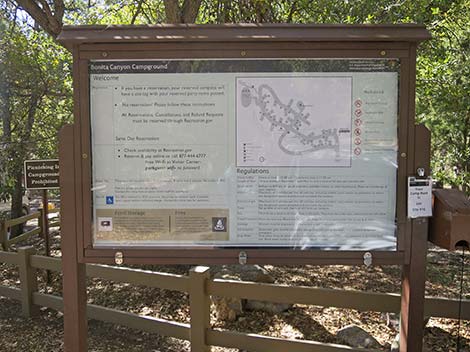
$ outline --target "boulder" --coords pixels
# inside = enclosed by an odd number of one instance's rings
[[[258,265],[225,265],[221,266],[212,268],[214,278],[219,279],[231,280],[246,281],[265,283],[274,283],[275,279],[271,276],[267,270],[262,267]]]
[[[282,312],[290,308],[293,305],[279,303],[241,299],[237,298],[212,296],[211,298],[215,308],[217,319],[233,321],[245,311],[254,310],[260,310],[275,314]],[[212,272],[213,278],[218,279],[255,282],[262,283],[275,283],[275,279],[271,276],[267,270],[258,265],[224,265],[224,266],[212,268]]]
[[[243,300],[236,298],[227,297],[211,296],[212,302],[215,308],[216,315],[218,320],[227,321],[235,321],[239,315],[241,315],[243,311]]]
[[[278,314],[283,312],[287,310],[292,307],[292,304],[282,303],[269,302],[265,301],[249,300],[245,300],[243,309],[250,311],[256,310],[263,311],[273,314]]]
[[[339,330],[336,335],[338,339],[347,345],[356,348],[361,348],[378,349],[382,347],[375,338],[364,330],[358,326],[353,324],[354,325],[349,325]]]

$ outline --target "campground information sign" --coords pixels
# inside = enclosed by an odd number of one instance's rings
[[[25,187],[27,189],[59,189],[59,159],[48,159],[46,160],[26,160],[24,163]]]
[[[398,75],[400,64],[398,59],[280,59],[224,59],[115,61],[93,60],[89,61],[89,76],[92,164],[93,240],[95,246],[188,246],[313,248],[347,250],[396,250],[396,208],[398,140],[397,135]]]

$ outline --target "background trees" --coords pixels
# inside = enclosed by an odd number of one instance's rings
[[[470,51],[470,1],[465,1],[449,2],[448,6],[432,7],[428,26],[432,32],[434,39],[422,46],[418,60],[417,117],[429,127],[433,136],[433,152],[432,165],[434,177],[442,182],[462,189],[470,194],[470,63],[469,59]]]
[[[0,154],[1,176],[0,193],[2,198],[12,198],[12,217],[21,216],[22,208],[22,179],[23,161],[32,157],[40,158],[54,155],[57,150],[57,131],[65,122],[71,120],[71,82],[69,70],[70,58],[66,51],[55,44],[50,36],[42,31],[31,29],[23,23],[21,19],[8,17],[8,13],[4,12],[0,14],[0,45],[2,49],[0,53],[0,116],[1,123],[0,136]]]
[[[384,0],[377,1],[365,0],[275,0],[130,0],[2,0],[0,18],[0,144],[0,197],[12,196],[14,214],[19,214],[21,203],[21,170],[23,160],[32,157],[50,157],[55,155],[57,143],[56,134],[62,124],[71,120],[71,96],[70,55],[54,41],[64,24],[120,24],[266,22],[319,23],[423,23],[433,33],[433,39],[420,46],[418,61],[417,102],[417,118],[431,129],[433,138],[433,176],[443,183],[470,191],[470,71],[469,57],[470,39],[470,0],[418,0],[414,1]]]

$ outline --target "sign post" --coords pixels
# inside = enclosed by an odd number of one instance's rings
[[[42,192],[42,202],[43,206],[42,217],[42,231],[43,237],[45,241],[45,246],[46,256],[50,256],[50,249],[49,228],[49,222],[48,213],[49,215],[48,206],[48,193],[47,189],[43,189]],[[49,283],[49,271],[47,276],[48,276],[47,280]]]
[[[74,168],[67,167],[61,177],[74,184],[74,197],[63,187],[63,203],[74,223],[63,244],[76,255],[64,257],[64,266],[72,268],[67,274],[76,276],[66,279],[75,287],[83,288],[80,265],[86,263],[165,264],[293,264],[402,265],[404,269],[402,332],[412,348],[403,342],[401,351],[413,351],[422,343],[422,326],[415,323],[422,318],[424,268],[422,243],[411,239],[423,238],[428,219],[410,219],[407,211],[408,177],[416,176],[416,169],[428,171],[429,146],[415,148],[414,92],[416,45],[430,37],[425,27],[414,25],[358,26],[264,25],[222,26],[179,25],[147,27],[66,27],[57,39],[74,52],[75,117],[72,141],[63,139],[61,156],[74,155]],[[64,285],[64,306],[75,314],[85,309],[75,305],[83,301],[84,290],[67,293]],[[66,329],[65,334],[75,334],[71,341],[86,332]],[[65,315],[66,327],[74,323]],[[77,236],[72,248],[70,236]],[[76,350],[66,343],[66,351]]]

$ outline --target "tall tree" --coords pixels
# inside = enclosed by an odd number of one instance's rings
[[[432,163],[434,176],[442,182],[459,188],[470,194],[470,47],[470,31],[468,25],[470,21],[470,1],[458,1],[431,7],[429,13],[431,18],[430,28],[434,36],[433,40],[422,46],[418,64],[418,97],[417,111],[419,119],[428,125],[433,135],[433,154]]]
[[[362,0],[349,1],[341,0],[146,0],[127,1],[123,0],[83,1],[65,2],[61,0],[19,0],[14,3],[26,10],[37,24],[54,38],[59,33],[63,23],[76,24],[117,24],[198,23],[281,22],[306,23],[424,23],[433,35],[433,39],[419,47],[417,97],[417,118],[431,128],[433,136],[433,156],[432,163],[435,177],[447,184],[461,187],[470,193],[470,126],[468,70],[470,66],[468,60],[470,43],[468,25],[470,21],[470,0],[420,0],[412,1],[382,0],[378,1]]]
[[[70,58],[64,49],[58,48],[50,37],[42,32],[31,31],[17,21],[9,21],[0,12],[0,45],[2,49],[0,56],[0,80],[1,84],[0,95],[0,144],[0,163],[4,172],[0,189],[11,196],[12,204],[12,217],[20,217],[22,212],[23,180],[23,161],[28,158],[35,157],[45,157],[55,154],[57,142],[56,135],[59,128],[67,121],[71,121],[71,88],[69,70]]]
[[[17,2],[24,10],[28,12],[35,21],[39,25],[49,34],[53,37],[56,38],[62,29],[65,6],[63,0],[55,0],[51,1],[39,0],[18,0]]]

